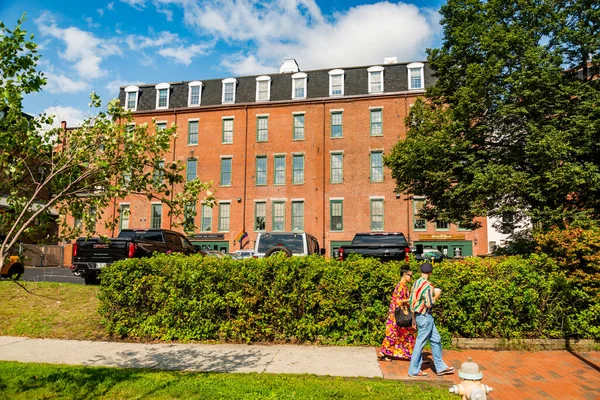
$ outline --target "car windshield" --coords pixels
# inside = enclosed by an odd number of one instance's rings
[[[368,234],[364,235],[356,235],[352,241],[352,245],[369,245],[373,244],[384,245],[396,245],[398,246],[407,245],[406,239],[403,234],[395,235],[371,235]]]
[[[304,253],[303,239],[302,235],[298,234],[276,234],[278,235],[270,234],[266,235],[261,235],[259,243],[258,252],[261,253],[266,253],[270,249],[276,246],[283,246],[290,250],[293,253]]]

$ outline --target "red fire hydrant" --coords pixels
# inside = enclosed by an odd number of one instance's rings
[[[463,363],[460,370],[458,371],[458,375],[462,380],[460,384],[454,385],[449,389],[450,393],[461,395],[463,400],[487,400],[487,394],[493,390],[492,388],[482,383],[483,374],[479,369],[479,365],[472,361],[472,357],[468,357],[466,362]]]

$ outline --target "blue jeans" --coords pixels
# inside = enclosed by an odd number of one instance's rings
[[[418,374],[421,369],[422,359],[422,352],[425,345],[428,340],[430,341],[431,348],[435,369],[439,373],[449,367],[443,362],[442,355],[441,337],[435,325],[433,317],[431,314],[416,314],[416,322],[418,331],[416,341],[410,363],[408,374],[410,376]]]

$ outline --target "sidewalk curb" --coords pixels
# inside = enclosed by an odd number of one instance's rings
[[[498,351],[507,350],[520,350],[529,351],[552,350],[595,351],[600,350],[600,341],[585,339],[580,340],[570,339],[514,339],[510,340],[506,339],[493,339],[475,338],[471,339],[465,338],[452,338],[452,347],[461,350],[469,350],[473,349],[484,350],[494,350]]]

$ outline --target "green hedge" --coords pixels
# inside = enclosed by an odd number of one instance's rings
[[[109,333],[123,337],[168,340],[213,340],[239,342],[278,342],[379,345],[383,338],[385,321],[393,288],[399,278],[402,263],[382,264],[374,260],[355,258],[342,262],[316,257],[271,258],[239,260],[177,255],[158,255],[152,258],[128,260],[116,263],[103,270],[99,309]],[[585,338],[598,338],[598,301],[585,309],[573,310],[572,284],[553,262],[546,257],[534,256],[530,258],[482,259],[473,258],[462,261],[437,264],[431,280],[445,292],[435,308],[438,327],[446,340],[451,336],[509,338],[558,338],[574,332]],[[419,263],[412,261],[411,266],[416,273]]]

